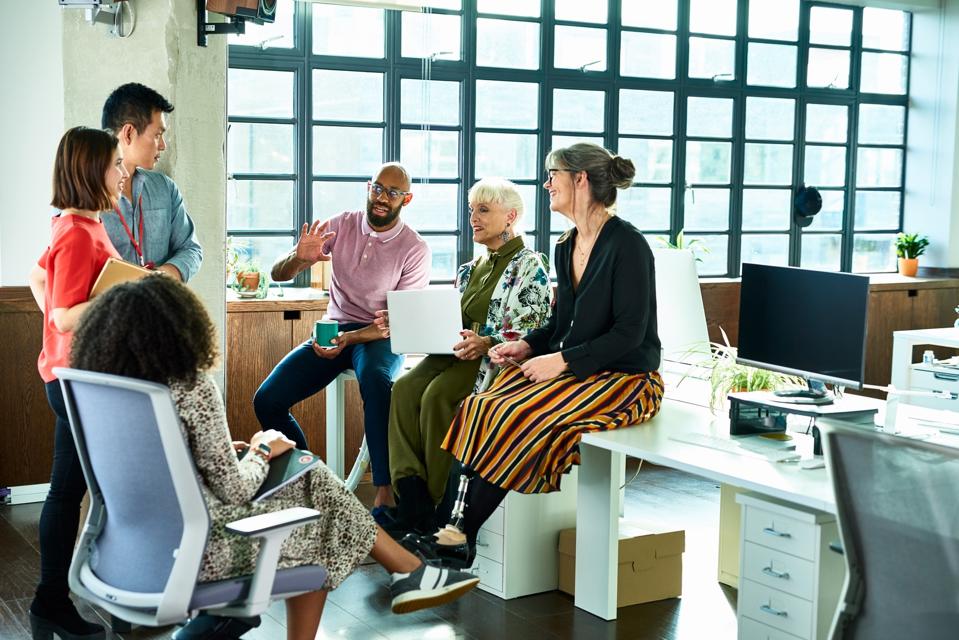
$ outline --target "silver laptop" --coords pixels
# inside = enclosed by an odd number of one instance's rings
[[[453,287],[444,287],[413,290],[391,291],[387,293],[387,304],[389,315],[391,347],[395,354],[453,354],[453,345],[461,341],[462,319],[459,291]]]

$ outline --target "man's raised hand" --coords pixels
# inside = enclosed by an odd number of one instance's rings
[[[298,259],[312,263],[320,261],[328,261],[332,258],[330,253],[324,253],[323,247],[326,242],[335,236],[335,232],[326,232],[330,220],[326,221],[314,221],[311,225],[304,222],[295,250]]]

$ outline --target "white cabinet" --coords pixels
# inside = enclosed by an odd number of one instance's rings
[[[835,516],[755,494],[741,493],[735,498],[742,506],[742,518],[738,607],[739,640],[795,639],[820,640],[827,638],[838,601],[845,571],[842,557],[829,549],[829,543],[839,539]]]
[[[575,527],[577,467],[563,478],[561,492],[527,495],[510,491],[501,505],[487,521],[477,535],[477,554],[472,569],[481,579],[479,588],[505,599],[513,598],[558,589],[558,548],[559,532],[563,529]]]
[[[927,363],[917,363],[910,365],[909,385],[912,390],[929,391],[945,391],[959,394],[959,369]],[[921,396],[911,396],[907,398],[909,403],[934,409],[959,411],[959,403],[955,400]]]

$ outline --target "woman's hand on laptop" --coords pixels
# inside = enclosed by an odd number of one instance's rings
[[[475,360],[484,356],[490,349],[491,341],[489,338],[478,336],[474,331],[468,330],[464,330],[459,333],[464,339],[460,342],[453,345],[454,355],[461,360]]]
[[[492,363],[501,366],[505,363],[511,364],[515,366],[519,366],[518,362],[527,358],[532,355],[532,349],[526,342],[521,340],[502,343],[490,349],[489,354]]]
[[[373,323],[380,332],[383,338],[387,338],[390,336],[389,315],[388,310],[378,310],[374,312],[375,317]]]
[[[251,438],[249,447],[254,448],[262,443],[270,446],[270,459],[274,458],[295,447],[295,443],[278,430],[270,429],[269,430],[257,432]]]

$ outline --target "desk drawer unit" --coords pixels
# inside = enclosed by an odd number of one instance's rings
[[[739,617],[748,617],[801,638],[810,638],[812,610],[811,602],[752,581],[741,578],[738,597]]]
[[[486,529],[482,529],[477,533],[476,554],[502,564],[504,555],[504,539],[502,535],[493,533]]]
[[[954,369],[943,367],[938,367],[924,363],[911,365],[909,384],[910,389],[928,391],[945,391],[959,393],[959,369]],[[941,410],[956,410],[957,402],[952,400],[918,396],[905,397],[904,402]]]
[[[744,532],[745,540],[804,559],[813,560],[815,551],[815,523],[805,522],[779,512],[768,511],[758,507],[746,506],[744,513]]]
[[[744,545],[744,559],[742,565],[743,573],[741,577],[755,582],[811,601],[814,595],[815,583],[815,563],[810,560],[805,560],[747,541]]]
[[[785,632],[779,629],[766,625],[747,617],[742,617],[739,621],[740,637],[755,640],[800,640],[799,637]]]
[[[479,588],[501,598],[508,599],[558,589],[558,539],[560,530],[574,527],[577,484],[576,467],[562,481],[562,491],[545,494],[525,495],[510,491],[503,502],[483,525],[477,536],[477,554],[472,570],[481,578]]]
[[[738,602],[739,640],[826,640],[838,601],[845,570],[842,557],[828,549],[829,542],[839,539],[835,516],[771,498],[746,492],[736,496],[743,509],[740,555],[740,586]]]

